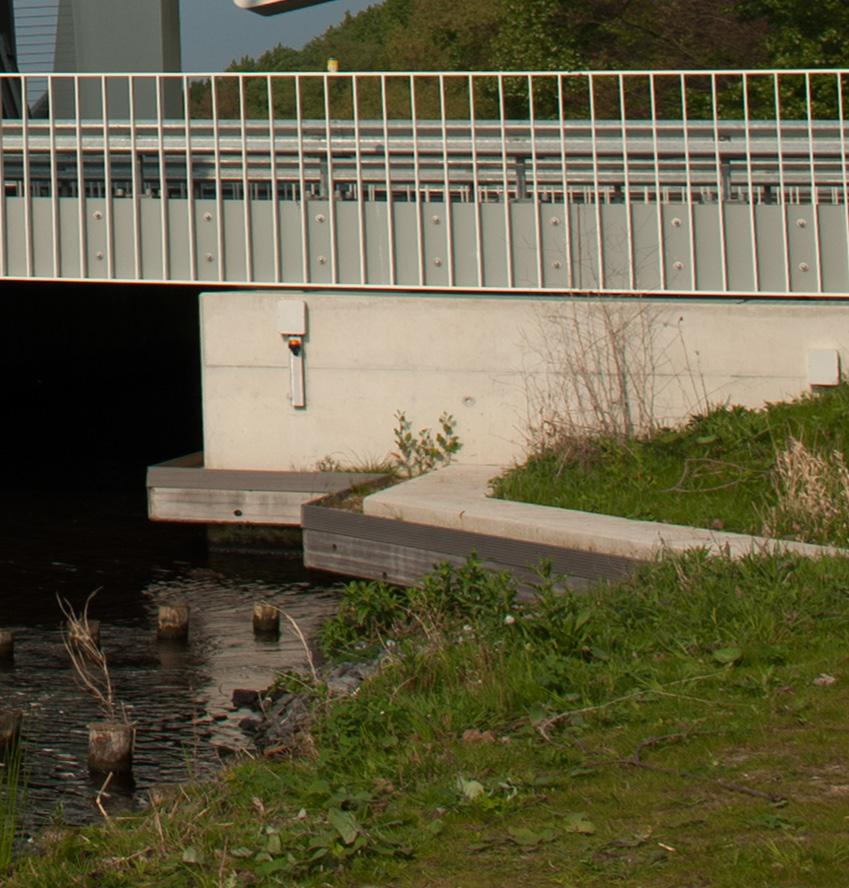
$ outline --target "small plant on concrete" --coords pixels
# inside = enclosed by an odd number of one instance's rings
[[[434,435],[430,428],[422,428],[417,432],[413,432],[413,424],[407,417],[405,411],[398,410],[395,415],[397,422],[394,432],[395,443],[397,450],[392,456],[400,472],[408,478],[418,476],[441,466],[449,464],[463,446],[455,430],[456,421],[452,414],[443,412],[439,418],[440,431]]]

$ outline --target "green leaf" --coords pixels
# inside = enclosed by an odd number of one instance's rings
[[[245,847],[237,847],[230,850],[229,853],[231,856],[238,859],[249,858],[253,856],[254,852],[252,849]]]
[[[355,840],[359,832],[359,826],[354,816],[349,812],[342,811],[338,809],[331,809],[328,815],[329,823],[336,829],[345,845],[351,845]]]
[[[279,834],[274,834],[269,836],[266,846],[266,851],[273,856],[279,856],[282,852],[282,843]]]
[[[728,665],[733,664],[742,659],[743,654],[742,650],[736,647],[728,647],[714,651],[712,656],[715,661],[723,665]]]
[[[512,841],[521,846],[526,847],[533,847],[545,842],[551,841],[554,837],[553,832],[547,829],[537,832],[525,827],[508,827],[508,833]]]
[[[464,797],[470,800],[474,800],[484,794],[485,790],[482,784],[475,780],[467,780],[461,776],[457,777],[457,787]]]
[[[265,862],[256,867],[256,872],[260,875],[270,875],[274,873],[290,867],[290,863],[284,858],[277,858]]]
[[[203,856],[201,852],[193,846],[185,848],[182,855],[182,862],[186,864],[201,864],[203,861]]]
[[[566,815],[563,821],[564,827],[567,832],[572,832],[589,835],[595,833],[596,829],[595,825],[589,820],[583,812],[575,812]]]

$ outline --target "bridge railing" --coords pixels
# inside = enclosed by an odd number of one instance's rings
[[[849,138],[844,117],[849,70],[813,71],[270,74],[6,75],[1,88],[25,96],[22,115],[0,118],[0,278],[217,283],[258,286],[532,292],[815,295],[849,293]]]

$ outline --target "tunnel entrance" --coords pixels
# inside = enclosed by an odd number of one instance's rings
[[[72,284],[50,285],[10,282],[1,285],[4,297],[0,365],[4,379],[0,400],[5,432],[0,438],[0,457],[7,468],[3,485],[6,490],[133,492],[143,507],[145,465],[200,448],[202,439],[197,301],[198,289],[179,287]]]

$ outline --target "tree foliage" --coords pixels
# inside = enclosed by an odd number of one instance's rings
[[[698,4],[689,0],[384,0],[323,33],[297,51],[279,45],[255,59],[243,59],[234,65],[234,70],[323,70],[329,57],[339,59],[343,70],[548,70],[658,68],[692,68],[748,66],[765,63],[770,32],[767,23],[773,5],[803,5],[797,0],[699,0]],[[821,5],[839,7],[839,0],[827,0]]]
[[[590,0],[385,0],[327,30],[298,50],[279,44],[258,57],[233,62],[230,71],[246,72],[325,71],[329,59],[336,58],[342,71],[411,71],[415,72],[752,69],[776,67],[840,67],[849,48],[849,4],[844,0]],[[572,91],[561,99],[573,115],[587,115],[589,102],[586,83],[578,79],[560,87],[539,81],[532,87],[522,78],[504,78],[501,95],[492,83],[472,82],[458,74],[441,79],[418,77],[414,85],[403,77],[359,81],[356,99],[350,82],[301,81],[298,93],[293,81],[274,82],[274,114],[351,118],[355,101],[360,115],[408,117],[414,104],[417,116],[469,116],[472,105],[476,115],[526,116],[532,102],[537,116],[545,116],[547,106],[556,107],[558,87]],[[805,117],[809,105],[815,115],[834,116],[837,108],[836,81],[821,77],[815,84],[785,75],[779,83],[768,77],[751,77],[745,91],[750,113],[771,115],[779,91],[783,114]],[[684,100],[677,77],[655,79],[656,94],[649,97],[647,81],[630,80],[628,96],[621,95],[615,78],[597,80],[592,98],[598,114],[616,117],[625,103],[629,117],[647,115],[651,105],[661,115],[680,116]],[[711,117],[715,100],[724,116],[739,117],[744,113],[743,81],[738,77],[718,78],[716,101],[709,78],[688,77],[687,114]],[[268,115],[269,84],[260,76],[238,85],[235,79],[217,79],[214,99],[219,114]],[[193,114],[210,116],[214,97],[209,83],[193,86]]]

